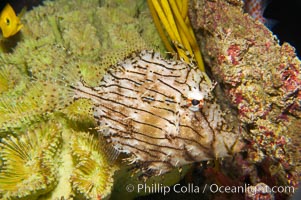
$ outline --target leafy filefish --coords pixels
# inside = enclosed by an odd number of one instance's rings
[[[14,35],[18,32],[19,32],[23,25],[22,24],[20,21],[20,19],[16,14],[12,7],[11,8],[10,4],[6,4],[6,5],[2,11],[1,10],[0,19],[0,29],[1,27],[3,37],[6,38],[10,37]]]
[[[143,51],[135,54],[114,66],[110,67],[97,87],[91,87],[79,80],[75,85],[71,86],[74,93],[74,99],[85,98],[92,100],[94,107],[94,117],[98,123],[99,134],[103,135],[116,151],[131,155],[127,160],[140,168],[146,175],[158,175],[168,172],[173,168],[182,166],[186,164],[206,160],[210,160],[228,156],[240,150],[242,146],[240,140],[240,129],[236,127],[229,128],[223,114],[212,93],[215,84],[207,82],[203,73],[197,67],[182,61],[167,60],[162,58],[159,54],[152,51]]]

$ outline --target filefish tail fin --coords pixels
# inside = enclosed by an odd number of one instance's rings
[[[278,24],[278,20],[272,19],[268,19],[270,18],[264,20],[266,21],[264,22],[265,26],[269,28],[270,29],[271,29],[276,25]]]
[[[261,0],[262,10],[264,12],[268,6],[272,1],[273,0]]]
[[[267,19],[263,16],[264,12],[269,4],[271,3],[271,0],[244,0],[244,9],[250,16],[256,20],[260,21],[262,23],[270,29],[277,23],[277,21],[272,19]]]

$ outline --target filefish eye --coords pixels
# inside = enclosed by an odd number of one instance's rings
[[[201,103],[200,102],[200,101],[195,99],[194,98],[191,102],[193,106],[195,106]]]
[[[193,100],[189,100],[188,106],[190,110],[195,112],[200,110],[200,107],[201,109],[203,105],[203,101],[202,100],[192,99]]]
[[[6,24],[7,26],[10,25],[10,19],[8,18],[6,18]]]

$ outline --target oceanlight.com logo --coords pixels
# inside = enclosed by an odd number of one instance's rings
[[[264,184],[263,183],[260,187],[256,187],[249,185],[251,184],[246,184],[243,186],[220,186],[216,184],[212,184],[210,185],[209,186],[209,191],[212,193],[254,193],[252,194],[261,193],[288,193],[293,194],[295,189],[293,186],[276,186],[270,187]],[[209,185],[207,184],[206,183],[204,187],[206,187]]]
[[[165,195],[171,192],[185,194],[185,193],[190,194],[197,194],[201,193],[203,194],[207,192],[213,193],[226,193],[231,194],[238,193],[242,194],[247,193],[274,193],[286,193],[293,194],[295,188],[291,186],[277,186],[269,187],[269,186],[257,188],[250,185],[251,184],[246,184],[242,186],[222,186],[215,184],[206,184],[202,187],[200,187],[191,183],[187,185],[176,184],[172,186],[166,186],[162,184],[156,183],[158,184],[136,184],[138,185],[128,184],[125,188],[127,192],[148,193],[147,194],[157,193]]]

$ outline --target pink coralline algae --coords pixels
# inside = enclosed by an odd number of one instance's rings
[[[238,60],[237,60],[239,55],[240,49],[241,48],[237,45],[235,44],[233,45],[232,45],[228,48],[227,53],[233,65],[235,65],[239,64]]]
[[[245,151],[246,155],[244,161],[249,162],[249,167],[256,166],[257,170],[265,171],[264,175],[258,172],[249,175],[253,185],[263,181],[269,184],[280,184],[297,186],[300,176],[300,156],[301,98],[300,85],[301,87],[300,61],[296,56],[293,47],[286,43],[280,46],[274,35],[261,23],[242,11],[242,2],[238,0],[217,0],[213,1],[195,0],[190,4],[190,15],[194,29],[199,40],[202,52],[214,79],[222,86],[221,101],[225,101],[224,95],[238,115],[240,121],[246,132],[244,138],[247,144]],[[238,165],[243,161],[236,160]]]
[[[277,66],[277,70],[278,72],[279,70],[282,83],[283,84],[281,88],[283,89],[285,94],[288,94],[284,97],[283,101],[286,102],[286,111],[287,111],[292,114],[298,116],[300,116],[301,92],[300,93],[301,86],[300,63],[296,60],[298,59],[292,59],[295,55],[294,49],[287,43],[282,45],[281,50],[282,59],[283,61]],[[292,101],[292,99],[298,100],[296,101]]]
[[[267,185],[263,183],[258,183],[257,185],[253,186],[249,186],[247,189],[246,195],[245,196],[245,200],[259,200],[257,199],[264,200],[274,200],[274,196],[271,188]]]

